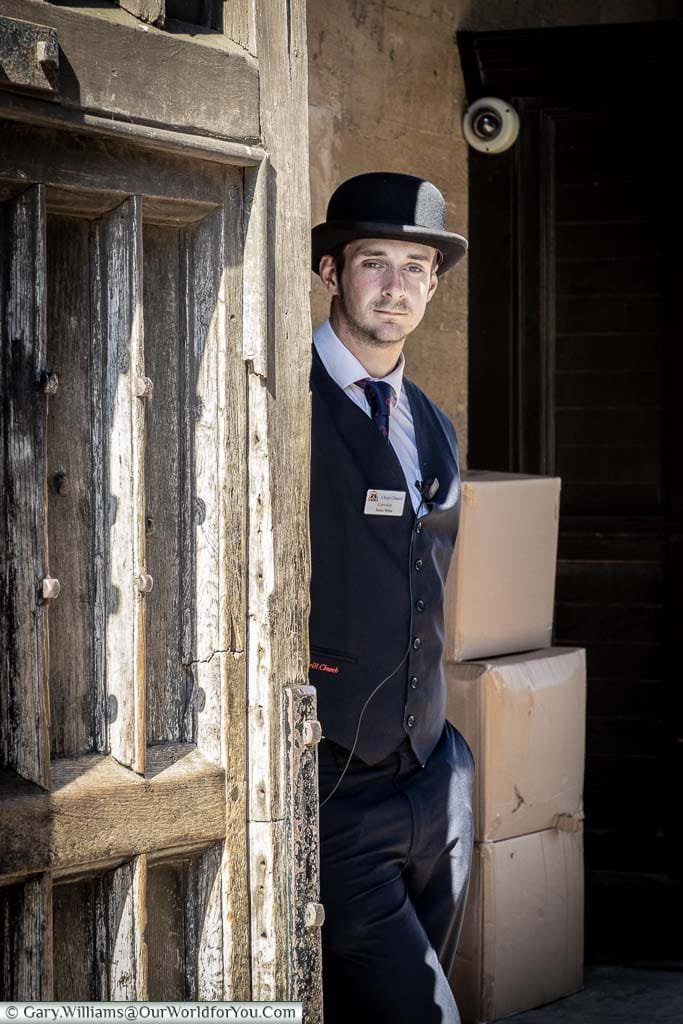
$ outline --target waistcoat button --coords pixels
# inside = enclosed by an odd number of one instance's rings
[[[415,606],[417,611],[420,612],[424,611],[425,607],[425,603],[422,599],[418,599]]]
[[[415,567],[416,571],[420,572],[423,566],[423,560],[419,559],[418,558],[415,562]]]
[[[412,644],[413,649],[417,650],[420,649],[422,643],[420,638],[419,637],[415,637]]]
[[[409,715],[407,719],[407,727],[412,728],[415,723],[415,718],[413,715]]]
[[[417,524],[415,529],[417,534],[421,534],[423,529],[423,524],[421,520],[418,520]]]
[[[410,679],[410,686],[412,689],[416,689],[418,685],[419,681],[418,677],[413,675]]]

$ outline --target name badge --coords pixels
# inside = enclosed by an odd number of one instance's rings
[[[406,496],[406,492],[389,490],[369,489],[367,492],[364,513],[368,515],[391,516],[402,516],[404,508]]]

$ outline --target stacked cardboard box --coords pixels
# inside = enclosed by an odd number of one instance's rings
[[[495,1020],[577,991],[582,985],[583,933],[582,799],[585,731],[585,650],[551,647],[560,480],[514,474],[471,472],[464,474],[461,528],[447,588],[447,641],[448,717],[471,744],[477,767],[474,798],[475,846],[466,918],[451,980],[464,1024]]]

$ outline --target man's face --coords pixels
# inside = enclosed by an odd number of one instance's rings
[[[334,297],[334,314],[344,328],[360,342],[379,347],[393,345],[404,340],[421,323],[427,304],[437,287],[436,264],[436,250],[432,247],[403,240],[361,239],[348,244],[344,251],[345,261],[341,282],[338,277],[332,256],[322,257],[320,268],[321,278]]]

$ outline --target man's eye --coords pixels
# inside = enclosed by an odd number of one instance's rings
[[[375,261],[364,261],[363,266],[368,268],[373,269],[381,268],[381,264]]]
[[[419,265],[411,265],[407,268],[410,272],[417,273],[422,273],[424,268]]]

